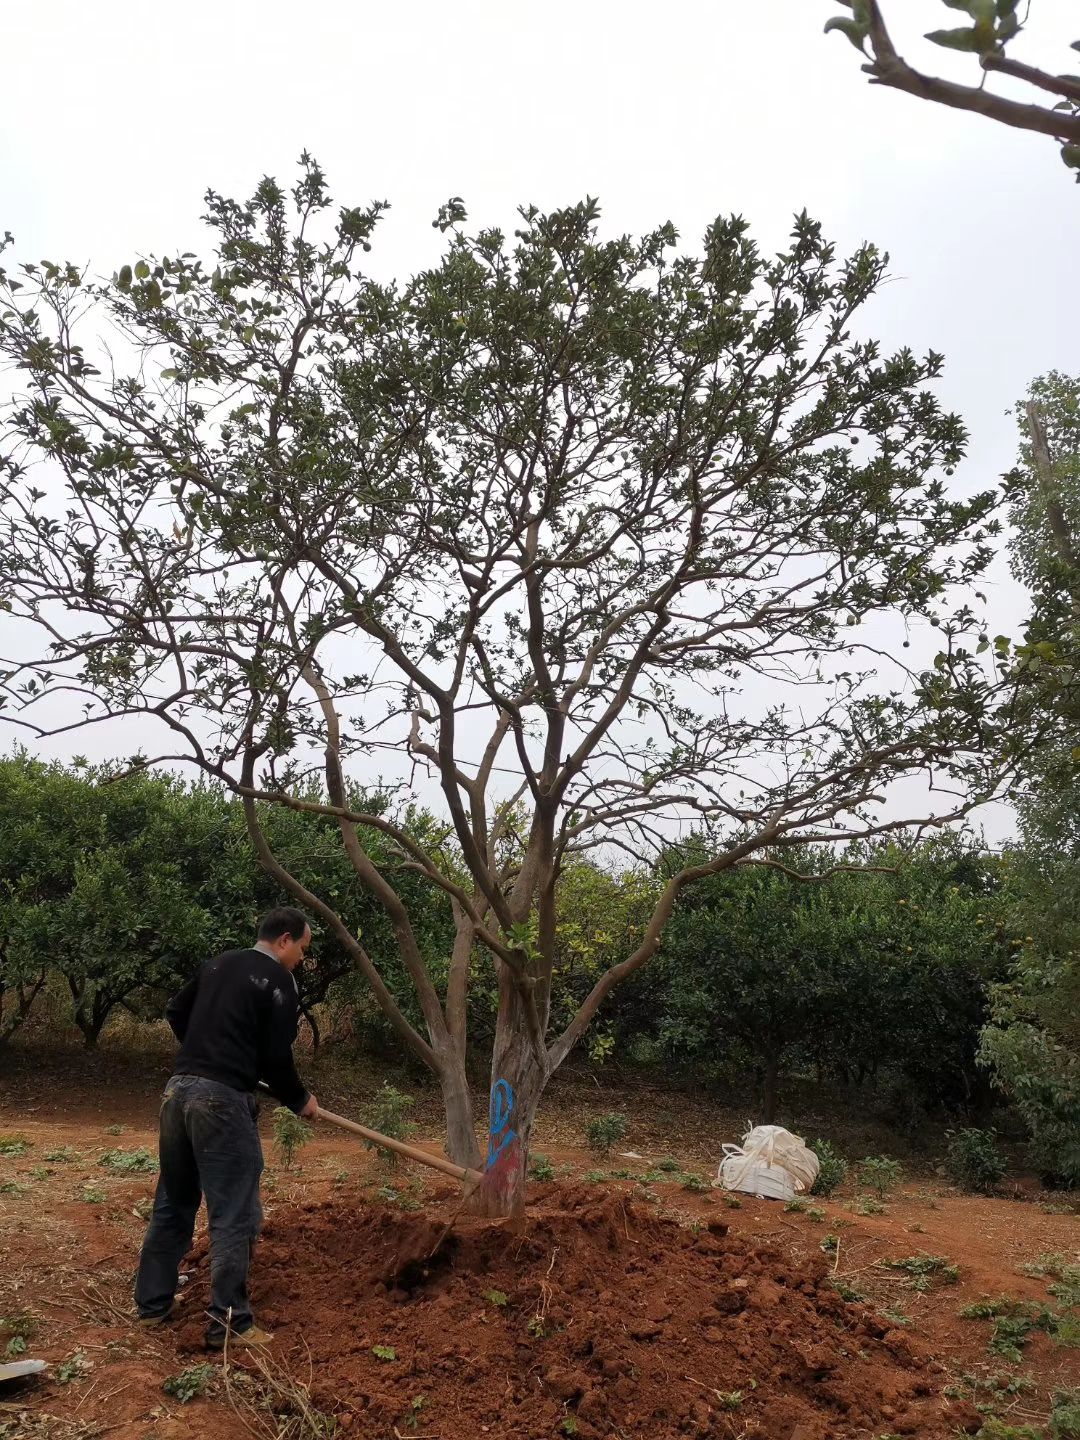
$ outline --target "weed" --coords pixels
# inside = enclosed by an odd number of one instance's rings
[[[395,1361],[397,1357],[395,1348],[391,1346],[377,1345],[372,1347],[372,1354],[381,1361],[388,1362]]]
[[[1051,1440],[1076,1440],[1080,1435],[1080,1390],[1055,1391],[1049,1421]]]
[[[419,1394],[411,1399],[408,1412],[404,1418],[404,1423],[407,1429],[415,1431],[418,1427],[421,1413],[427,1402],[425,1395]]]
[[[911,1289],[922,1292],[929,1290],[932,1280],[936,1279],[947,1285],[959,1283],[959,1267],[941,1256],[923,1254],[884,1262],[887,1268],[904,1272],[910,1277]]]
[[[58,1384],[64,1385],[73,1382],[85,1374],[90,1367],[82,1350],[76,1350],[73,1354],[58,1365],[55,1372],[55,1378]]]
[[[809,1149],[817,1156],[819,1163],[819,1170],[811,1190],[812,1194],[828,1196],[833,1193],[844,1181],[848,1172],[848,1163],[828,1140],[816,1139],[810,1143]]]
[[[80,1160],[80,1155],[70,1147],[65,1145],[44,1152],[43,1159],[50,1163],[66,1163]]]
[[[916,1223],[907,1227],[908,1233],[919,1234],[925,1234],[925,1228],[920,1224]]]
[[[529,1335],[535,1339],[545,1339],[548,1333],[544,1319],[538,1314],[534,1314],[529,1320],[526,1328]]]
[[[611,1178],[621,1180],[632,1180],[636,1178],[635,1172],[628,1168],[622,1168],[611,1171]]]
[[[496,1289],[492,1289],[484,1292],[484,1297],[490,1303],[498,1308],[506,1308],[508,1301],[508,1297],[506,1293]]]
[[[376,1092],[364,1115],[365,1124],[394,1140],[408,1141],[415,1132],[416,1128],[407,1118],[407,1112],[414,1102],[412,1097],[385,1081]],[[383,1163],[391,1169],[398,1164],[399,1157],[395,1152],[372,1142],[364,1141],[368,1148],[375,1149]]]
[[[1015,1427],[1007,1424],[997,1418],[992,1416],[985,1421],[976,1434],[975,1440],[1043,1440],[1043,1434],[1040,1430],[1027,1426]]]
[[[392,1204],[405,1211],[415,1211],[422,1207],[422,1197],[414,1192],[402,1193],[390,1185],[379,1186],[375,1194],[387,1203]]]
[[[703,1193],[708,1192],[711,1187],[708,1181],[704,1177],[690,1172],[683,1177],[682,1188],[687,1191],[693,1193]]]
[[[40,1182],[48,1179],[53,1172],[44,1166],[33,1166],[29,1173],[32,1180]]]
[[[204,1362],[189,1367],[175,1375],[165,1379],[162,1386],[164,1392],[173,1396],[183,1405],[198,1397],[207,1394],[211,1388],[218,1372],[218,1366]]]
[[[533,1180],[543,1183],[550,1182],[555,1179],[555,1170],[549,1158],[545,1154],[537,1153],[530,1158],[529,1175]]]
[[[9,1337],[5,1346],[4,1353],[9,1359],[15,1359],[26,1352],[28,1340],[36,1327],[36,1318],[26,1311],[7,1317],[0,1317],[0,1331],[7,1333]]]
[[[134,1217],[141,1220],[145,1223],[149,1221],[151,1215],[153,1210],[153,1199],[146,1197],[136,1202],[133,1208],[132,1213]]]
[[[727,1209],[737,1210],[742,1208],[742,1202],[738,1197],[729,1194],[724,1196],[724,1203]]]
[[[867,1195],[860,1198],[855,1207],[855,1212],[861,1216],[881,1215],[887,1213],[887,1207],[879,1200]]]
[[[130,1151],[126,1151],[116,1148],[105,1151],[99,1158],[98,1164],[113,1173],[120,1174],[147,1173],[158,1169],[157,1159],[146,1148],[141,1147]]]
[[[589,1122],[586,1128],[586,1141],[589,1148],[596,1155],[605,1157],[625,1138],[628,1128],[627,1118],[621,1114],[612,1112],[595,1118]]]
[[[90,1204],[97,1204],[104,1203],[107,1197],[105,1192],[98,1188],[88,1185],[84,1185],[79,1198],[85,1203]]]
[[[1022,1359],[1022,1353],[1033,1330],[1044,1330],[1053,1337],[1058,1329],[1059,1319],[1048,1306],[1004,1296],[988,1299],[965,1306],[959,1312],[961,1318],[989,1319],[994,1322],[988,1346],[989,1351],[1017,1363]]]
[[[807,1202],[800,1198],[796,1197],[785,1204],[784,1209],[786,1213],[796,1213],[801,1214],[806,1212],[808,1208]]]
[[[559,1428],[562,1433],[567,1436],[573,1436],[579,1434],[579,1428],[576,1419],[571,1415],[566,1415],[560,1423]]]
[[[743,1399],[742,1391],[738,1390],[734,1390],[729,1392],[716,1392],[721,1404],[724,1409],[731,1410],[737,1409],[741,1406]]]
[[[125,1127],[119,1124],[112,1124],[104,1128],[104,1134],[110,1136],[118,1136],[124,1133]]]
[[[865,1294],[856,1287],[841,1279],[834,1279],[832,1283],[833,1287],[843,1300],[853,1303],[865,1300]]]
[[[308,1142],[312,1134],[311,1128],[292,1111],[286,1107],[280,1106],[274,1109],[272,1118],[274,1152],[285,1170],[291,1169],[296,1152]]]
[[[893,1324],[897,1326],[904,1327],[911,1323],[911,1318],[895,1308],[892,1307],[881,1310],[881,1314]]]
[[[25,1154],[33,1144],[22,1134],[0,1134],[0,1157],[16,1158]]]
[[[900,1183],[904,1170],[899,1161],[886,1156],[868,1156],[858,1162],[859,1182],[863,1189],[874,1191],[880,1200]]]
[[[830,1233],[825,1236],[820,1243],[820,1249],[827,1253],[835,1253],[839,1245],[839,1238],[835,1233]]]
[[[672,1157],[668,1156],[662,1158],[656,1162],[656,1170],[670,1174],[674,1174],[679,1172],[681,1168],[678,1161]]]
[[[0,1194],[18,1195],[26,1192],[27,1186],[13,1180],[0,1183]]]
[[[607,1172],[601,1169],[590,1169],[584,1173],[583,1179],[588,1183],[596,1184],[603,1183],[607,1178]]]

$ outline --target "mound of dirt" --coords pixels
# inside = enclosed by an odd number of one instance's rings
[[[489,1223],[462,1219],[435,1258],[423,1260],[441,1234],[447,1216],[338,1204],[277,1211],[264,1230],[254,1266],[254,1299],[259,1322],[279,1332],[274,1352],[307,1379],[310,1353],[312,1401],[356,1433],[371,1437],[422,1434],[445,1440],[476,1440],[477,1436],[559,1437],[744,1437],[749,1440],[824,1440],[889,1434],[944,1438],[969,1419],[941,1399],[942,1369],[921,1344],[868,1308],[844,1302],[831,1285],[825,1256],[798,1264],[768,1244],[728,1234],[723,1223],[688,1229],[612,1193],[546,1186],[546,1197],[531,1210],[524,1237]],[[199,1349],[208,1278],[205,1255],[196,1258],[180,1348]]]

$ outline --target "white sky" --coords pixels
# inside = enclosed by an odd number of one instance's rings
[[[873,305],[867,324],[886,344],[943,350],[949,362],[941,395],[964,415],[974,435],[969,460],[957,481],[967,490],[992,484],[1015,460],[1015,425],[1004,414],[1038,372],[1080,369],[1080,286],[1076,285],[1080,197],[1051,142],[867,85],[849,43],[821,27],[840,7],[827,0],[668,0],[663,7],[634,0],[554,0],[532,7],[482,0],[401,3],[241,0],[133,7],[106,0],[33,0],[4,14],[6,60],[0,98],[0,228],[15,231],[19,259],[71,259],[107,274],[144,252],[207,248],[199,219],[206,186],[245,197],[265,172],[287,182],[304,147],[320,160],[341,203],[393,202],[376,242],[378,271],[405,276],[432,257],[441,241],[429,224],[443,199],[460,194],[474,223],[513,226],[515,206],[532,201],[544,209],[598,194],[611,229],[641,231],[670,218],[692,246],[717,212],[741,211],[768,249],[783,244],[792,212],[805,206],[845,250],[868,238],[892,253],[894,280]],[[886,0],[909,60],[966,79],[975,62],[922,43],[920,31],[964,20],[934,0]],[[1033,0],[1035,39],[1023,37],[1016,56],[1063,69],[1080,28],[1074,0]],[[993,624],[1015,635],[1025,602],[1000,564],[991,593]],[[1008,816],[987,817],[991,836],[1007,833]]]

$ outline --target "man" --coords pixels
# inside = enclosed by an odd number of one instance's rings
[[[195,978],[168,1003],[165,1016],[182,1045],[160,1109],[160,1174],[151,1218],[142,1248],[135,1292],[140,1325],[158,1326],[175,1313],[179,1264],[191,1245],[199,1201],[205,1195],[210,1231],[211,1297],[207,1345],[222,1349],[228,1329],[229,1345],[264,1345],[273,1337],[255,1325],[246,1289],[251,1252],[260,1224],[259,1183],[263,1160],[257,1125],[258,1107],[254,1092],[260,1079],[283,1104],[305,1119],[318,1118],[318,1103],[299,1079],[291,1053],[298,1022],[298,997],[294,974],[311,942],[311,931],[301,911],[284,905],[267,913],[259,924],[256,947],[228,952],[204,963]]]

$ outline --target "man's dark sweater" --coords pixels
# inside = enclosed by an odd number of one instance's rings
[[[251,1093],[261,1079],[281,1102],[298,1113],[310,1098],[296,1071],[291,1048],[296,1037],[298,1021],[298,1000],[295,982],[290,973],[269,953],[253,948],[227,952],[204,963],[195,977],[166,1006],[165,1016],[181,1044],[173,1073],[199,1076]]]

